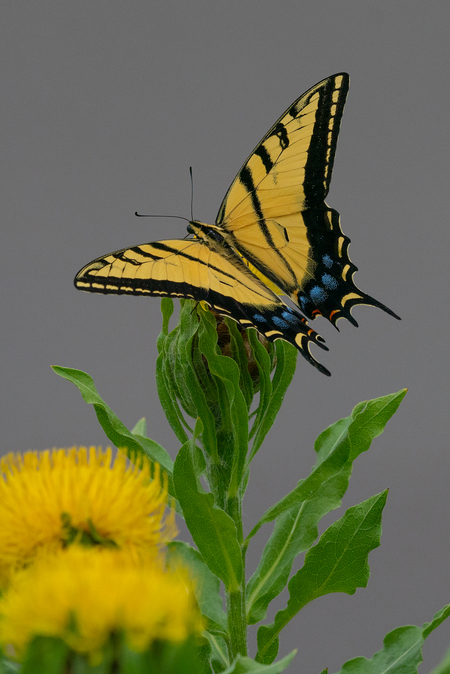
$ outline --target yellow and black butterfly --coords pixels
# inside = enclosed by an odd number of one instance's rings
[[[120,250],[98,258],[81,269],[75,279],[75,287],[91,292],[191,298],[198,301],[204,301],[221,315],[230,317],[246,328],[254,327],[270,341],[282,338],[296,346],[307,360],[325,374],[330,374],[310,353],[310,342],[326,349],[322,338],[308,326],[306,319],[324,316],[335,325],[339,318],[345,318],[357,326],[350,310],[357,304],[373,305],[398,318],[394,312],[357,288],[353,282],[353,275],[357,268],[350,260],[347,252],[350,241],[341,231],[339,214],[325,203],[330,183],[341,119],[349,85],[349,75],[339,73],[321,81],[298,98],[271,128],[245,162],[225,195],[214,226],[191,220],[187,229],[195,238],[154,242]],[[286,305],[276,293],[288,295],[304,315]]]

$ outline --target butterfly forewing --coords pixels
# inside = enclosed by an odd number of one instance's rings
[[[353,275],[357,268],[350,260],[348,254],[349,239],[342,233],[338,213],[324,202],[329,189],[340,125],[349,85],[348,74],[340,73],[321,81],[295,101],[268,132],[240,170],[225,197],[218,214],[217,223],[230,244],[261,273],[293,300],[310,319],[322,314],[335,325],[339,318],[346,318],[357,325],[350,312],[352,307],[360,303],[376,306],[395,316],[387,307],[358,289],[353,282]]]
[[[340,73],[324,80],[313,87],[295,101],[267,133],[243,165],[229,189],[218,212],[216,223],[234,231],[253,224],[255,220],[277,218],[323,203],[329,188],[341,118],[348,90],[349,78],[346,73]]]
[[[310,344],[314,343],[324,349],[323,341],[307,324],[305,318],[285,304],[251,272],[233,251],[216,243],[217,250],[213,250],[201,241],[167,240],[120,250],[95,260],[83,268],[75,277],[75,285],[79,289],[98,293],[182,297],[206,302],[218,312],[235,320],[245,328],[254,327],[270,341],[280,338],[288,341],[298,348],[307,360],[325,374],[329,374],[328,370],[315,360],[310,352]]]

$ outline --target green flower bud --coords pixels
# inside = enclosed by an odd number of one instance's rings
[[[203,429],[199,438],[203,447],[209,484],[214,492],[214,484],[228,485],[233,492],[242,483],[247,465],[256,452],[272,424],[294,372],[297,354],[296,349],[280,339],[273,345],[259,336],[255,329],[244,330],[233,321],[203,308],[202,303],[182,299],[178,325],[170,333],[168,326],[173,309],[172,299],[162,299],[163,327],[158,340],[157,384],[159,396],[167,418],[178,438],[183,443],[189,439],[186,429],[192,433],[186,417],[201,420]],[[248,457],[248,441],[253,437],[253,449]],[[254,404],[256,393],[259,397],[258,405]]]

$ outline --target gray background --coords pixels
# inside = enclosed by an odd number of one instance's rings
[[[129,428],[145,414],[150,434],[175,456],[178,446],[160,408],[154,385],[155,343],[161,324],[158,299],[94,296],[75,291],[71,281],[80,267],[95,257],[124,246],[185,235],[185,225],[177,220],[138,220],[133,211],[189,216],[190,187],[188,166],[195,168],[195,218],[213,222],[224,193],[248,153],[287,106],[305,90],[328,75],[346,69],[352,78],[328,203],[341,212],[344,232],[351,238],[350,256],[360,269],[355,283],[401,315],[401,323],[371,307],[355,308],[358,330],[340,320],[340,334],[322,319],[313,324],[326,339],[331,352],[315,352],[333,374],[326,379],[301,359],[280,415],[256,459],[245,503],[245,524],[248,531],[260,515],[308,473],[313,462],[313,440],[323,428],[348,413],[357,402],[408,387],[410,392],[383,436],[357,461],[344,508],[388,487],[390,492],[384,516],[382,546],[369,555],[372,573],[368,588],[353,595],[329,595],[306,607],[282,635],[280,654],[299,648],[293,672],[337,671],[346,659],[379,651],[385,634],[399,625],[424,623],[450,598],[449,541],[448,281],[449,19],[446,2],[286,0],[123,2],[97,0],[93,2],[3,2],[1,24],[1,144],[2,300],[3,452],[82,444],[107,444],[91,407],[86,406],[75,388],[52,373],[50,363],[75,367],[91,373],[101,394]],[[445,624],[426,642],[424,671],[429,671],[441,658],[449,642],[450,626]],[[253,568],[269,530],[265,528],[251,551],[249,569]]]

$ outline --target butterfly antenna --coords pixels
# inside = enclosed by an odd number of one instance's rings
[[[191,221],[195,220],[194,219],[193,212],[193,197],[194,193],[193,182],[193,175],[192,166],[189,167],[189,168],[191,184]]]
[[[150,217],[159,218],[170,218],[181,219],[189,223],[189,219],[182,216],[167,215],[149,214],[139,214],[136,210],[135,215],[135,216],[140,217],[147,217],[152,218]]]

